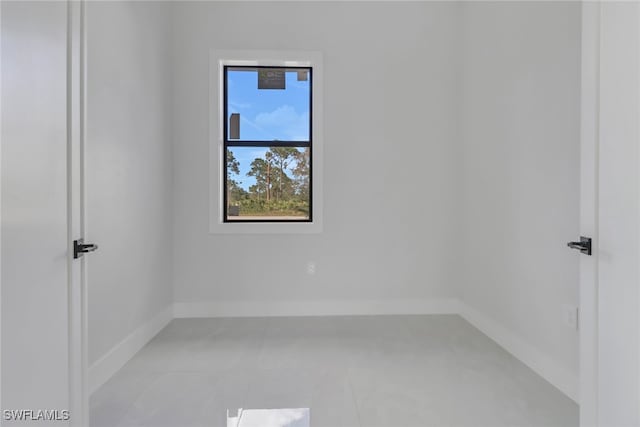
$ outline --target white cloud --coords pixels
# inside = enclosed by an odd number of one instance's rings
[[[271,112],[258,114],[255,119],[255,124],[267,130],[271,133],[278,135],[282,135],[288,140],[307,140],[308,136],[309,112],[304,112],[298,113],[295,108],[288,105],[284,105]]]
[[[248,109],[252,107],[252,104],[250,103],[233,102],[229,102],[229,106],[233,108],[231,109],[239,110]]]

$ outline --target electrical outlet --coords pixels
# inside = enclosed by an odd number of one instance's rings
[[[307,262],[307,274],[310,275],[314,275],[316,272],[316,264],[314,261],[311,261]]]
[[[562,305],[563,313],[563,320],[566,326],[572,329],[576,330],[578,329],[579,313],[578,307],[570,305]]]

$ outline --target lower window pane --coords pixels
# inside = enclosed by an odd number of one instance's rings
[[[310,149],[306,147],[229,147],[227,151],[226,159],[227,169],[226,192],[227,203],[225,213],[227,221],[266,221],[264,220],[306,221],[310,220]]]

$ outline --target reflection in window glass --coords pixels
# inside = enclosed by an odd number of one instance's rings
[[[231,411],[227,410],[227,427],[310,427],[310,408],[304,408],[266,409],[245,409],[239,408],[235,414]]]

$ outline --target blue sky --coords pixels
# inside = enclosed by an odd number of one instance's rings
[[[289,141],[309,141],[309,92],[310,78],[306,81],[298,81],[296,71],[289,71],[285,72],[286,80],[286,89],[282,90],[274,89],[258,89],[258,71],[243,71],[229,70],[227,75],[228,101],[228,114],[240,113],[240,140],[272,141],[276,140]],[[267,148],[254,147],[232,147],[230,149],[240,164],[240,175],[232,178],[240,182],[242,187],[246,189],[255,183],[255,178],[245,176],[250,167],[251,162],[258,157],[264,158]]]

